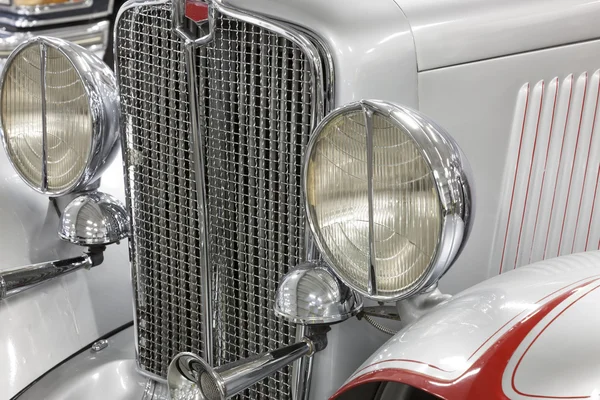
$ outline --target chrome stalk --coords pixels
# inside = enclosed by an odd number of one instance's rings
[[[83,268],[89,269],[94,266],[102,262],[102,252],[98,254],[84,254],[80,256],[68,259],[40,263],[0,272],[0,300],[7,298],[36,286],[40,284]]]
[[[98,192],[91,192],[86,194],[79,196],[69,203],[62,213],[58,230],[59,237],[64,240],[77,245],[88,247],[88,252],[77,257],[40,263],[0,272],[0,300],[16,294],[58,277],[65,275],[83,268],[88,269],[101,264],[104,258],[103,254],[107,245],[118,242],[128,237],[129,231],[129,223],[124,207],[120,202],[109,195]]]
[[[323,350],[327,344],[325,332],[307,337],[294,344],[236,361],[213,369],[207,362],[192,353],[181,353],[174,358],[169,367],[167,381],[172,400],[225,400],[239,393],[295,361],[307,356],[311,356],[316,352]]]

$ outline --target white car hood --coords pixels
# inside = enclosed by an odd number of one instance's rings
[[[413,33],[416,46],[418,69],[422,71],[562,45],[600,38],[600,26],[597,22],[600,15],[600,1],[596,0],[395,0],[407,17]]]

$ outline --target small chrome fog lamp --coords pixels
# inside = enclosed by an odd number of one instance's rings
[[[17,294],[53,279],[81,269],[88,269],[100,265],[104,259],[103,253],[106,245],[117,242],[127,237],[129,230],[129,225],[126,211],[122,204],[111,196],[103,193],[91,192],[76,198],[68,204],[62,214],[59,224],[59,236],[63,239],[75,244],[88,247],[87,252],[78,257],[35,264],[4,271],[0,271],[0,300]]]
[[[305,325],[320,324],[332,324],[344,321],[360,312],[363,306],[361,297],[342,283],[325,267],[311,263],[307,263],[298,266],[284,276],[279,285],[276,295],[274,308],[276,314],[294,323]]]
[[[13,166],[24,181],[37,192],[57,196],[86,188],[97,179],[110,158],[118,138],[118,101],[116,81],[111,70],[91,52],[75,44],[56,38],[38,37],[27,41],[16,48],[8,58],[0,78],[0,133],[4,147]]]
[[[61,217],[58,232],[60,238],[77,245],[90,247],[97,246],[102,246],[117,242],[127,237],[129,233],[129,225],[127,213],[122,203],[108,194],[97,192],[91,192],[76,198],[67,205]]]
[[[171,400],[195,399],[200,400],[223,400],[231,397],[295,361],[311,356],[326,347],[329,325],[343,321],[355,315],[362,310],[363,304],[360,296],[340,282],[326,267],[313,263],[306,263],[297,267],[284,276],[277,291],[275,302],[275,313],[293,322],[310,326],[309,330],[303,331],[305,336],[297,343],[264,353],[251,356],[213,369],[208,363],[195,354],[189,353],[180,353],[170,363],[167,379]]]
[[[331,113],[317,127],[308,146],[304,171],[304,187],[309,224],[324,258],[344,283],[367,297],[380,301],[391,301],[403,299],[433,285],[447,270],[459,253],[468,234],[471,221],[472,196],[469,181],[469,167],[458,146],[444,130],[419,112],[387,102],[369,100],[350,104]]]

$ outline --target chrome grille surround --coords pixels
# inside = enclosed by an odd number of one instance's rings
[[[195,78],[195,87],[188,87],[183,41],[171,30],[171,4],[166,2],[134,2],[125,4],[117,18],[115,45],[122,106],[123,146],[128,204],[133,223],[130,251],[135,288],[138,365],[141,371],[154,377],[165,378],[169,360],[180,351],[193,351],[219,365],[294,342],[296,329],[274,315],[273,302],[279,279],[288,269],[306,259],[312,240],[305,229],[303,202],[301,195],[301,172],[304,150],[313,127],[322,117],[332,96],[324,90],[325,82],[331,83],[329,58],[324,50],[311,44],[311,52],[282,31],[282,27],[240,12],[219,7],[212,41],[194,50]],[[285,370],[245,391],[241,399],[291,399],[291,373]],[[201,298],[206,287],[210,288],[210,311]],[[197,154],[190,138],[195,127],[199,132]],[[190,92],[194,93],[195,111],[184,99]],[[209,279],[202,286],[200,268],[207,268]],[[201,160],[201,173],[195,177],[194,159]],[[169,228],[152,222],[170,221]],[[200,176],[201,190],[192,185]],[[204,212],[206,216],[206,232],[202,220]],[[203,263],[203,250],[209,262]],[[185,325],[176,328],[176,320]],[[211,344],[205,348],[202,339]]]

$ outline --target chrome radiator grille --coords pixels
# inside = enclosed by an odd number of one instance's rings
[[[211,327],[202,326],[202,291],[210,291],[214,365],[220,365],[295,341],[295,328],[275,316],[272,310],[275,291],[282,275],[305,258],[305,225],[300,186],[302,157],[313,125],[314,70],[306,54],[291,41],[258,25],[218,14],[213,41],[196,51],[200,145],[203,163],[205,199],[197,198],[196,182],[185,63],[182,40],[171,31],[170,3],[139,6],[124,11],[117,24],[118,48],[117,52],[124,131],[124,154],[128,200],[133,223],[131,258],[136,287],[138,362],[143,371],[165,378],[169,360],[180,351],[191,351],[203,355],[202,331]],[[246,391],[240,398],[253,399],[290,399],[290,370],[286,369]],[[198,207],[203,202],[207,215],[207,247],[212,287],[200,287],[202,228]]]

